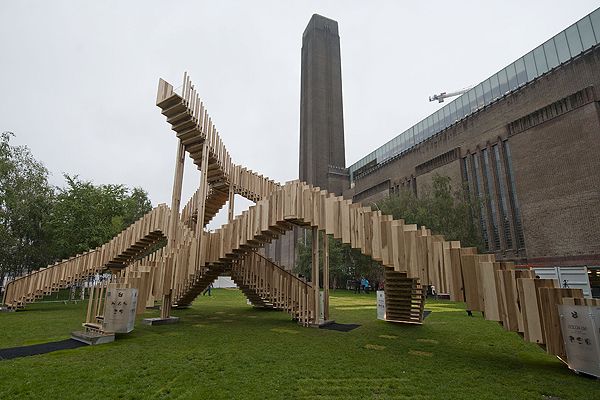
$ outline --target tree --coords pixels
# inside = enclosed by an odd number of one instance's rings
[[[0,289],[5,277],[11,278],[48,265],[55,261],[84,252],[105,243],[135,221],[151,210],[151,204],[146,192],[140,188],[130,189],[122,185],[94,185],[90,182],[80,180],[77,176],[65,176],[67,186],[63,188],[55,188],[48,184],[48,171],[41,162],[36,161],[27,146],[12,146],[10,140],[15,134],[8,132],[0,134]]]
[[[353,249],[348,245],[328,235],[329,245],[329,260],[330,284],[333,288],[346,287],[346,281],[350,280],[354,280],[360,277],[366,277],[372,281],[378,281],[382,279],[382,268],[380,264],[374,261],[370,257],[363,255],[358,249]],[[304,238],[298,241],[298,261],[295,268],[295,272],[304,276],[309,280],[312,280],[312,235],[306,235],[306,243]],[[319,264],[323,266],[323,257],[322,244],[323,236],[321,235],[319,240],[320,248],[319,255],[320,259]]]
[[[477,201],[470,199],[465,190],[452,191],[451,178],[445,176],[433,175],[431,188],[424,188],[420,197],[416,197],[412,191],[405,191],[390,196],[377,203],[373,208],[381,210],[383,214],[391,215],[396,219],[402,219],[409,224],[424,225],[434,233],[444,235],[447,240],[460,240],[463,246],[470,246],[477,247],[482,251],[483,247],[480,234],[474,218],[477,214],[478,206]],[[348,245],[329,237],[329,251],[330,279],[334,284],[334,288],[348,280],[352,280],[365,276],[371,281],[377,281],[381,279],[383,270],[381,265]],[[298,260],[295,271],[311,280],[312,262],[312,235],[306,235],[306,239],[301,239],[298,244]],[[320,251],[320,262],[322,266],[322,251]]]
[[[444,235],[447,240],[460,240],[463,246],[474,246],[483,252],[483,245],[480,233],[473,217],[477,215],[478,205],[477,201],[470,198],[465,190],[452,191],[451,178],[435,174],[432,179],[432,186],[423,190],[418,198],[412,191],[406,190],[383,199],[376,204],[384,214],[390,214],[396,219],[402,219],[409,224],[424,225],[434,233]]]
[[[53,188],[47,183],[48,171],[43,164],[34,159],[29,149],[25,146],[11,146],[10,139],[14,134],[9,132],[5,132],[0,135],[0,287],[5,277],[12,277],[49,263],[53,259],[49,250],[50,244],[45,227],[53,200]]]
[[[81,180],[76,176],[65,175],[67,186],[63,188],[58,188],[49,222],[49,229],[51,233],[55,255],[58,259],[68,257],[102,245],[145,214],[152,208],[146,192],[140,188],[129,189],[122,185],[109,184],[103,185],[95,185],[91,182]]]

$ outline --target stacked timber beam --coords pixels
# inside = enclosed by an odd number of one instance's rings
[[[312,286],[258,255],[255,251],[296,226],[312,229],[314,239],[319,237],[319,231],[349,245],[378,262],[385,268],[387,313],[390,322],[422,323],[425,285],[434,285],[439,293],[448,293],[452,301],[466,301],[469,310],[483,312],[486,318],[500,322],[506,330],[521,333],[524,339],[544,346],[549,353],[564,357],[557,305],[586,302],[579,290],[555,288],[553,282],[534,279],[530,271],[515,269],[511,263],[497,263],[492,255],[481,255],[473,248],[462,248],[459,242],[449,241],[425,228],[406,223],[301,182],[290,182],[283,186],[244,167],[234,164],[203,104],[186,74],[180,95],[174,92],[173,86],[161,79],[156,101],[179,138],[173,195],[172,210],[162,204],[103,246],[15,280],[7,286],[4,303],[15,308],[65,287],[78,283],[107,269],[118,274],[123,284],[141,288],[147,305],[163,295],[163,304],[188,305],[221,273],[230,272],[253,304],[285,310],[305,325],[318,323],[318,273]],[[202,173],[200,188],[179,214],[184,159],[186,151]],[[214,232],[207,232],[203,229],[228,199],[230,203],[230,221]],[[257,203],[233,219],[231,205],[234,194],[241,195]],[[91,310],[87,319],[97,319],[97,311]],[[166,249],[159,249],[166,237],[170,241]]]
[[[596,304],[597,300],[583,299],[582,289],[558,288],[555,280],[535,278],[532,270],[515,268],[514,264],[509,262],[495,262],[493,255],[475,255],[473,249],[461,249],[461,264],[467,308],[472,311],[481,311],[486,319],[499,322],[505,330],[519,333],[526,341],[538,344],[551,354],[566,360],[566,354],[560,324],[559,305],[564,304]]]
[[[206,233],[206,237],[202,242],[207,244],[202,249],[203,266],[210,268],[220,265],[232,270],[234,275],[243,276],[258,268],[254,263],[241,261],[248,255],[296,225],[316,228],[360,250],[392,271],[402,274],[395,276],[408,282],[410,295],[405,295],[406,289],[390,290],[388,296],[390,303],[396,302],[399,311],[403,307],[409,312],[396,314],[394,321],[422,322],[423,291],[419,281],[421,271],[428,271],[427,262],[429,253],[438,269],[439,275],[450,281],[453,275],[444,269],[451,268],[451,246],[447,246],[448,254],[444,257],[442,239],[439,246],[426,246],[437,242],[429,239],[425,229],[418,230],[415,225],[405,225],[402,220],[395,220],[369,208],[362,207],[340,197],[335,197],[327,192],[300,182],[291,182],[276,190],[225,225],[211,233]],[[184,293],[181,299],[176,300],[177,304],[187,304],[201,291],[197,284],[190,287],[193,294]],[[278,291],[278,296],[289,300],[295,295],[283,286],[284,293]],[[276,306],[267,296],[263,297],[258,289],[259,297]],[[244,280],[243,285],[251,286]]]
[[[169,211],[167,205],[161,204],[142,217],[111,240],[100,247],[78,255],[33,272],[9,282],[6,287],[3,302],[8,308],[20,308],[47,295],[74,285],[80,285],[109,268],[115,270],[124,268],[162,239],[168,222]]]
[[[280,186],[279,184],[242,166],[234,164],[216,128],[188,76],[184,74],[184,82],[180,94],[174,92],[172,85],[160,78],[156,104],[160,108],[188,153],[200,170],[205,173],[210,190],[207,194],[207,205],[202,221],[208,223],[225,202],[230,189],[252,201],[258,201]],[[202,171],[203,153],[205,148],[207,153],[207,171]],[[196,212],[192,206],[187,214],[192,214]],[[210,193],[214,196],[212,200]]]
[[[420,283],[418,278],[407,278],[406,274],[394,271],[389,268],[385,268],[384,274],[385,284],[385,312],[387,321],[395,322],[421,324],[423,320],[426,289]]]
[[[232,265],[231,274],[233,279],[253,305],[257,307],[272,308],[285,311],[301,324],[307,326],[315,320],[314,293],[312,286],[302,279],[285,270],[268,259],[253,251]]]

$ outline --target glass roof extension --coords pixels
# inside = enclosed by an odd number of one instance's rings
[[[477,85],[440,109],[350,166],[349,171],[352,183],[364,173],[384,162],[403,153],[453,124],[496,100],[513,91],[572,58],[600,43],[600,7],[559,33],[514,62]]]

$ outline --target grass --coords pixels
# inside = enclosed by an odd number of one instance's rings
[[[148,327],[138,323],[134,331],[111,344],[60,351],[38,356],[0,361],[0,399],[231,399],[346,398],[409,399],[600,399],[600,382],[574,375],[555,358],[547,355],[537,346],[524,342],[514,333],[507,333],[498,324],[483,320],[481,316],[467,317],[462,304],[442,301],[430,302],[425,307],[433,311],[421,327],[389,324],[376,320],[375,296],[338,291],[331,294],[332,318],[341,323],[357,323],[363,326],[348,333],[299,327],[284,313],[254,309],[246,304],[242,294],[236,290],[215,289],[212,297],[200,297],[190,309],[175,311],[182,321],[176,325]],[[0,313],[0,348],[23,345],[67,338],[70,331],[78,328],[83,318],[85,304],[67,304],[30,304],[24,312]],[[142,317],[158,316],[158,311],[150,311]]]

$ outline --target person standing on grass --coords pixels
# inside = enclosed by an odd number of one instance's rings
[[[206,295],[207,292],[210,297],[211,295],[211,290],[213,286],[211,282],[205,290],[204,289],[203,296]]]

